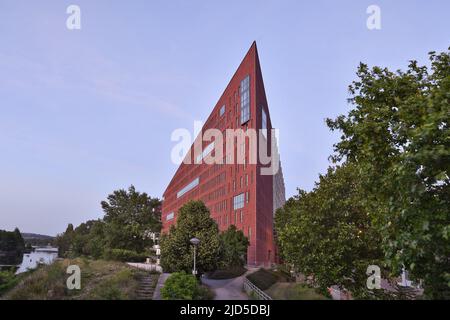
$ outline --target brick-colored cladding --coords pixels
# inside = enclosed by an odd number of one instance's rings
[[[176,223],[177,212],[179,208],[189,200],[202,200],[210,210],[212,218],[216,220],[220,230],[224,232],[232,223],[249,238],[250,244],[247,255],[247,264],[252,265],[267,265],[276,261],[273,231],[273,221],[274,209],[279,206],[279,201],[275,201],[274,207],[274,194],[284,197],[284,183],[274,183],[274,175],[260,175],[261,165],[259,161],[255,164],[249,164],[249,143],[245,143],[246,164],[207,164],[203,162],[199,165],[195,161],[197,155],[194,151],[194,145],[191,149],[193,164],[181,164],[164,193],[164,199],[162,209],[163,232],[168,232],[172,224]],[[271,123],[257,50],[256,43],[253,43],[204,125],[201,132],[213,128],[218,129],[223,132],[227,129],[261,129],[262,123],[262,108],[267,116],[267,140],[271,141]],[[250,115],[248,120],[241,124],[241,103],[240,88],[242,80],[250,75]],[[234,197],[243,193],[244,207],[234,211]],[[185,193],[180,191],[190,184],[195,186]],[[203,150],[212,142],[202,142]],[[223,159],[227,160],[226,148],[224,146]],[[282,189],[277,192],[278,184]],[[235,146],[235,153],[239,146]],[[270,143],[268,147],[270,155]]]

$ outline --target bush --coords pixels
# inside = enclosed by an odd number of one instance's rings
[[[295,277],[293,277],[290,273],[290,272],[285,269],[278,268],[277,270],[271,270],[269,271],[278,277],[278,282],[295,282]]]
[[[15,276],[13,271],[0,271],[0,296],[5,292],[12,288],[16,285],[18,281],[18,277]]]
[[[198,292],[198,283],[196,278],[192,275],[189,275],[184,272],[177,272],[172,274],[166,281],[163,288],[161,290],[161,295],[164,300],[193,300]]]
[[[161,295],[164,300],[212,300],[214,297],[214,293],[207,287],[199,284],[198,280],[193,275],[187,274],[183,271],[184,272],[177,272],[172,274],[166,281],[163,288],[161,290]]]
[[[269,271],[264,269],[259,269],[259,270],[247,276],[247,279],[250,281],[260,289],[262,290],[266,290],[269,288],[278,281],[278,276],[272,272]]]
[[[147,259],[147,255],[143,253],[139,253],[135,251],[122,249],[109,249],[104,252],[105,259],[109,260],[125,262],[143,262]]]
[[[215,296],[214,292],[208,287],[203,285],[199,285],[195,294],[194,299],[197,300],[213,300]]]

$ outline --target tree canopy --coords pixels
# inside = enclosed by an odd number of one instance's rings
[[[242,231],[237,229],[235,225],[231,225],[228,229],[220,234],[221,245],[221,249],[220,268],[225,269],[240,266],[244,266],[246,262],[247,249],[249,245],[249,241]]]
[[[161,230],[160,213],[160,207],[161,203],[159,199],[150,197],[145,193],[138,193],[133,185],[127,190],[118,190],[109,195],[106,201],[101,202],[102,207],[105,214],[104,218],[106,239],[110,248],[125,249],[140,252],[146,247],[151,246],[150,232],[158,232]]]
[[[321,177],[314,190],[310,192],[300,191],[299,195],[291,200],[277,213],[276,224],[282,256],[297,267],[313,273],[317,280],[324,285],[333,284],[343,285],[347,288],[353,284],[345,281],[345,275],[357,283],[359,275],[358,266],[377,261],[388,269],[392,276],[398,276],[404,266],[411,278],[423,282],[425,296],[434,299],[448,299],[450,295],[450,135],[449,131],[450,109],[450,55],[448,51],[438,54],[430,52],[430,67],[418,65],[417,61],[411,61],[406,71],[391,72],[386,68],[375,67],[371,68],[361,63],[357,72],[358,79],[349,86],[351,111],[334,119],[327,119],[327,124],[331,130],[339,130],[342,135],[331,158],[336,166],[329,169],[327,175]]]
[[[114,259],[114,256],[139,256],[147,251],[153,244],[151,237],[152,232],[159,233],[161,228],[160,215],[160,208],[161,204],[160,200],[156,198],[152,198],[145,193],[141,193],[135,190],[135,186],[131,186],[128,190],[118,190],[109,195],[101,204],[105,214],[103,219],[86,221],[74,229],[73,225],[69,224],[65,232],[56,238],[56,243],[62,256],[78,256],[83,255],[98,258],[102,257]]]
[[[405,265],[414,279],[423,279],[426,296],[433,298],[449,298],[450,264],[450,182],[449,178],[450,160],[450,57],[449,52],[438,54],[430,52],[431,71],[425,66],[419,66],[416,61],[411,61],[406,72],[399,71],[395,72],[376,67],[371,70],[362,63],[358,70],[359,80],[350,85],[351,101],[354,107],[347,116],[340,116],[334,120],[328,120],[329,128],[342,131],[341,141],[335,145],[334,161],[345,161],[356,164],[363,182],[365,205],[382,237],[382,245],[387,261],[395,274]]]
[[[366,271],[369,265],[379,265],[383,256],[380,245],[380,237],[377,231],[372,228],[370,218],[359,200],[362,195],[360,184],[356,170],[353,166],[341,166],[334,169],[330,168],[325,176],[321,176],[313,191],[307,192],[300,190],[298,195],[288,200],[285,206],[277,211],[275,223],[279,244],[284,261],[295,266],[296,270],[308,275],[312,275],[314,283],[325,292],[327,288],[335,285],[352,292],[355,297],[362,298],[370,295],[366,287],[367,276]]]
[[[181,207],[178,213],[176,226],[172,226],[168,234],[163,235],[160,242],[161,248],[161,265],[166,272],[184,271],[190,273],[193,267],[193,246],[189,240],[195,237],[201,241],[197,248],[197,267],[199,274],[216,269],[219,260],[220,250],[220,242],[218,226],[214,220],[210,217],[210,213],[208,209],[202,201],[190,201]]]
[[[18,228],[15,228],[15,230],[10,232],[11,231],[0,230],[0,264],[4,264],[8,265],[17,264],[21,262],[23,253],[25,249],[25,243],[23,238]]]

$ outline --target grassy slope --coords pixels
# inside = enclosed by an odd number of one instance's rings
[[[278,282],[271,286],[266,292],[270,296],[275,300],[326,300],[327,298],[322,295],[318,294],[315,290],[304,285],[297,283]]]
[[[263,269],[259,269],[259,270],[247,276],[248,279],[255,285],[262,290],[266,290],[278,281],[279,281],[279,277],[276,273],[269,270]]]
[[[18,285],[6,294],[3,298],[8,299],[20,299],[24,300],[33,299],[50,299],[54,300],[65,299],[110,300],[111,299],[136,299],[136,290],[139,284],[139,277],[143,272],[132,269],[123,263],[98,260],[81,259],[67,260],[55,262],[53,265],[42,267],[35,271],[30,273],[21,280]],[[66,270],[69,265],[78,265],[81,270],[81,290],[68,290],[66,284],[67,276]]]
[[[259,270],[247,276],[247,278],[259,288],[264,291],[275,300],[323,300],[327,298],[317,293],[314,289],[310,288],[305,285],[293,282],[288,282],[289,278],[284,272],[262,269]]]

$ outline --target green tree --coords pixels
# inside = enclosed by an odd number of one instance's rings
[[[69,223],[64,233],[60,234],[58,234],[55,240],[55,243],[58,248],[59,253],[58,251],[59,256],[63,257],[67,257],[72,247],[73,237],[74,239],[75,234],[73,224]]]
[[[105,223],[101,220],[97,220],[95,221],[90,221],[91,224],[89,228],[88,238],[86,242],[83,247],[83,254],[87,255],[97,259],[103,256],[104,250],[106,246]]]
[[[345,161],[355,164],[358,168],[364,190],[364,203],[375,225],[381,234],[382,245],[386,260],[394,274],[398,274],[403,265],[407,268],[414,279],[424,281],[425,296],[435,299],[450,299],[450,181],[449,177],[450,161],[450,55],[448,51],[440,54],[430,53],[431,69],[418,65],[416,61],[411,61],[406,72],[399,71],[395,72],[376,67],[370,70],[365,64],[360,64],[357,75],[359,79],[350,86],[351,102],[354,106],[347,116],[340,116],[334,120],[327,120],[329,128],[342,131],[341,141],[335,145],[334,161]]]
[[[373,295],[366,287],[367,276],[366,271],[368,266],[373,264],[380,265],[383,257],[380,247],[380,238],[378,233],[372,228],[370,219],[360,201],[362,195],[357,171],[352,165],[328,169],[327,175],[321,176],[313,191],[309,192],[299,191],[299,195],[289,200],[283,208],[276,212],[275,225],[278,236],[278,241],[281,253],[286,263],[294,265],[297,270],[307,275],[313,276],[315,284],[319,286],[322,292],[333,285],[351,291],[356,298],[364,298]]]
[[[89,256],[95,258],[100,258],[103,254],[106,246],[105,223],[101,220],[91,220],[86,222],[79,225],[73,232],[72,239],[71,252],[73,256],[82,256],[80,255]]]
[[[65,232],[56,237],[55,242],[59,249],[60,256],[67,257],[89,256],[95,258],[107,258],[114,259],[119,256],[123,259],[127,256],[141,257],[152,244],[151,235],[152,232],[159,233],[161,228],[160,215],[161,200],[149,197],[146,193],[137,192],[132,185],[128,190],[117,190],[108,196],[107,201],[103,201],[101,204],[105,214],[104,219],[86,221],[74,229],[73,225],[69,224]]]
[[[17,264],[21,262],[23,254],[25,247],[25,243],[23,238],[18,228],[14,228],[16,229],[12,232],[0,230],[0,264]]]
[[[237,266],[243,266],[246,262],[246,258],[247,250],[249,245],[249,241],[242,231],[237,229],[235,225],[231,225],[226,231],[220,234],[221,246],[221,252],[220,267],[224,269]]]
[[[178,213],[177,222],[176,226],[172,226],[169,233],[161,237],[161,265],[166,272],[182,271],[189,272],[193,269],[193,247],[189,240],[195,237],[201,241],[197,249],[197,267],[199,274],[216,269],[220,251],[220,241],[218,227],[216,223],[210,216],[210,212],[203,202],[199,201],[190,201],[181,207]]]
[[[14,236],[16,241],[15,242],[16,251],[23,253],[23,251],[25,248],[25,242],[19,229],[16,227],[13,232],[14,232]]]
[[[109,195],[106,201],[100,202],[105,213],[104,219],[105,225],[105,233],[109,248],[132,250],[137,252],[141,252],[146,248],[152,246],[152,241],[150,237],[150,232],[160,232],[161,228],[160,215],[161,200],[149,197],[146,193],[141,193],[136,191],[134,186],[130,186],[128,190],[118,190]]]

